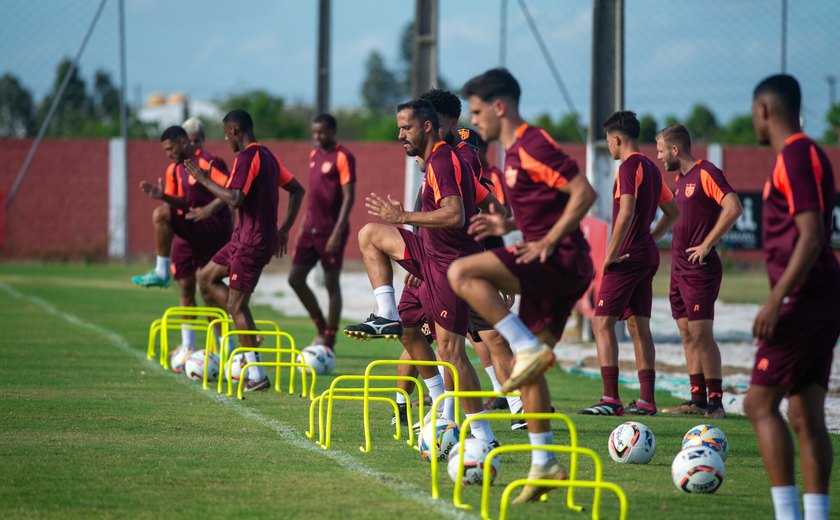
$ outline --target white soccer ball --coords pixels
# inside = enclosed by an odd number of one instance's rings
[[[227,379],[233,383],[239,383],[241,376],[242,368],[246,363],[245,357],[244,353],[240,352],[233,356],[228,358],[225,368],[225,372]]]
[[[489,444],[483,440],[475,438],[469,438],[464,441],[464,471],[460,478],[463,485],[482,485],[486,458],[492,448]],[[459,445],[457,442],[448,457],[448,473],[453,482],[457,482],[459,465]],[[500,458],[497,456],[492,459],[490,470],[491,483],[496,479],[500,466]]]
[[[438,418],[434,420],[435,431],[432,430],[432,420],[429,420],[420,433],[418,443],[423,460],[429,462],[432,456],[436,456],[438,462],[445,461],[459,439],[460,432],[457,424],[449,419],[442,418]],[[434,449],[434,455],[431,454]]]
[[[609,454],[614,461],[619,463],[646,464],[652,459],[655,451],[655,438],[653,432],[642,423],[634,422],[625,422],[617,427],[611,432],[608,443]]]
[[[204,366],[206,358],[206,353],[205,348],[192,353],[185,363],[184,372],[188,378],[194,381],[202,381],[204,376]],[[209,361],[207,367],[207,377],[208,381],[214,381],[218,378],[220,367],[218,357],[214,354],[210,352]]]
[[[192,352],[185,346],[179,346],[172,351],[170,358],[170,366],[173,371],[177,373],[183,373],[185,363],[187,359]]]
[[[699,446],[703,446],[711,448],[718,452],[722,460],[725,461],[728,455],[729,446],[727,438],[722,430],[712,425],[704,424],[700,424],[690,429],[685,435],[682,441],[682,449],[684,450],[689,447]]]
[[[321,345],[311,345],[304,348],[301,352],[304,362],[313,368],[316,374],[322,375],[331,373],[335,366],[336,362],[336,358],[333,350],[328,347]],[[299,367],[297,371],[301,372],[303,368]],[[302,359],[298,355],[298,362]]]
[[[677,454],[672,463],[672,479],[676,487],[686,493],[715,493],[724,480],[725,470],[723,461],[719,453],[710,447],[702,446],[695,446],[686,449]]]

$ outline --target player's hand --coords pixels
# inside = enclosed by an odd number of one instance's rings
[[[710,254],[711,250],[711,246],[707,246],[702,243],[700,245],[687,248],[686,251],[689,255],[688,259],[690,263],[695,263],[701,265],[706,265],[705,258]]]
[[[606,272],[609,267],[614,264],[619,264],[623,262],[629,258],[630,254],[625,254],[620,256],[611,256],[605,259],[602,272]]]
[[[472,217],[467,231],[471,235],[475,236],[476,241],[480,241],[490,236],[501,236],[507,233],[509,227],[507,222],[503,213],[498,211],[494,204],[491,204],[488,213],[478,213]]]
[[[556,247],[547,240],[542,240],[530,242],[517,242],[515,255],[517,255],[516,263],[521,264],[525,264],[530,263],[538,259],[543,264],[554,252]]]
[[[275,252],[275,257],[282,258],[286,254],[289,236],[289,231],[282,229],[278,229],[278,244],[277,249]]]
[[[410,273],[407,273],[404,282],[406,286],[414,288],[419,288],[422,283],[422,280]]]
[[[779,318],[780,306],[774,299],[769,298],[759,311],[755,319],[753,326],[753,337],[757,340],[768,340],[772,339]]]
[[[326,243],[325,250],[326,253],[331,256],[335,256],[339,253],[341,246],[341,235],[333,232],[329,237]]]
[[[189,209],[185,216],[186,219],[196,222],[199,222],[211,217],[214,213],[214,208],[210,205],[204,205],[206,206],[195,207]]]
[[[164,192],[161,178],[158,178],[158,181],[156,185],[149,183],[145,180],[141,181],[140,186],[141,190],[148,195],[153,199],[157,200],[161,200],[163,196]]]
[[[400,202],[390,197],[390,195],[385,199],[375,193],[371,193],[366,199],[365,205],[368,209],[368,213],[385,221],[392,224],[403,224],[402,219],[405,214],[405,210]]]
[[[183,164],[188,173],[199,182],[209,179],[210,173],[210,169],[206,170],[202,169],[191,159],[186,159]],[[210,168],[212,168],[212,160],[210,163]]]

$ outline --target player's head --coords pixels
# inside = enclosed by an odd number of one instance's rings
[[[223,119],[223,129],[226,141],[228,141],[232,149],[236,154],[244,148],[243,144],[246,137],[254,140],[254,132],[253,121],[249,113],[242,109],[234,109],[226,114]]]
[[[205,137],[204,126],[200,119],[192,117],[184,121],[181,126],[187,133],[189,141],[194,147],[199,149],[203,147]]]
[[[634,112],[630,111],[618,111],[607,118],[603,125],[607,140],[611,156],[615,159],[620,159],[620,149],[624,143],[637,141],[640,135],[640,124]]]
[[[754,90],[752,108],[753,124],[756,136],[761,144],[769,144],[770,127],[775,124],[783,124],[798,132],[800,125],[799,121],[801,106],[801,91],[798,81],[792,76],[785,74],[778,74],[766,78],[759,83]]]
[[[435,88],[423,93],[419,98],[430,102],[434,107],[437,113],[440,127],[438,133],[440,138],[451,145],[455,145],[455,136],[454,131],[461,113],[461,101],[457,96],[449,91]]]
[[[659,131],[656,136],[656,141],[657,157],[663,164],[667,171],[675,171],[680,169],[680,157],[691,153],[691,141],[689,131],[681,124],[673,124]]]
[[[336,143],[335,139],[337,131],[337,121],[333,116],[327,113],[323,113],[314,117],[312,121],[311,128],[312,136],[317,146],[325,150],[330,149]]]
[[[170,126],[162,133],[160,139],[162,147],[166,155],[174,162],[179,163],[188,157],[187,150],[189,143],[187,132],[180,126]]]
[[[439,123],[436,110],[428,100],[416,99],[400,104],[397,108],[397,122],[399,130],[399,138],[409,156],[423,156],[429,141],[433,143],[439,140]]]
[[[507,116],[518,116],[518,105],[521,94],[520,86],[512,74],[506,68],[493,68],[469,80],[464,86],[461,93],[462,97],[468,101],[471,115],[471,124],[476,127],[478,132],[483,139],[488,142],[498,139],[501,131],[501,120]]]

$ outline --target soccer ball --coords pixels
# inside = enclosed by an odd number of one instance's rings
[[[718,452],[706,446],[689,447],[677,454],[672,464],[672,479],[676,487],[687,493],[715,493],[724,480],[725,472],[724,463]]]
[[[655,451],[655,440],[653,432],[643,424],[636,422],[625,422],[614,429],[610,435],[608,445],[609,454],[614,461],[619,463],[646,464],[652,459]]]
[[[225,373],[228,380],[233,383],[238,383],[241,377],[242,368],[246,363],[244,353],[240,352],[228,359],[225,368]]]
[[[430,462],[432,456],[436,456],[438,462],[445,461],[453,448],[458,442],[460,433],[458,426],[455,422],[445,418],[438,418],[433,422],[436,427],[434,433],[432,430],[432,420],[429,420],[420,433],[418,443],[423,460]],[[431,454],[432,446],[432,438],[434,442],[435,455]]]
[[[335,366],[336,360],[334,352],[328,347],[321,345],[310,345],[303,349],[301,353],[304,362],[313,368],[316,374],[321,375],[331,373]],[[298,371],[300,372],[304,369],[298,366]],[[301,357],[298,355],[298,362],[301,362]]]
[[[184,372],[188,378],[194,381],[202,381],[204,374],[204,367],[206,356],[205,348],[192,353],[185,363]],[[218,358],[215,354],[211,353],[209,357],[209,363],[207,367],[207,375],[208,381],[214,381],[218,378],[220,366]]]
[[[170,361],[170,366],[173,371],[177,373],[182,373],[184,369],[185,362],[189,356],[193,351],[184,346],[179,346],[171,352]]]
[[[483,482],[483,478],[486,458],[492,448],[488,443],[480,439],[474,438],[469,438],[464,441],[464,470],[461,480],[462,484],[466,486],[475,484],[480,486]],[[457,482],[458,477],[459,455],[459,444],[456,443],[448,457],[448,473],[453,482]],[[491,483],[494,481],[498,473],[500,465],[500,458],[497,456],[492,459],[490,470]]]
[[[682,441],[682,449],[684,450],[689,447],[700,446],[705,446],[713,449],[718,452],[722,460],[725,461],[728,455],[728,441],[724,433],[718,428],[712,425],[700,424],[690,429],[685,435]]]

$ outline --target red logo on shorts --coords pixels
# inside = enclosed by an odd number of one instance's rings
[[[604,301],[602,298],[598,303],[598,307],[603,307],[604,305]]]
[[[445,319],[446,319],[448,315],[448,311],[444,310],[440,312],[440,316]]]
[[[767,371],[769,367],[769,360],[766,358],[762,358],[758,363],[756,368],[761,371]]]
[[[699,305],[695,305],[693,310],[695,311],[693,312],[699,312],[700,310],[700,305],[698,304]]]
[[[233,281],[236,281],[238,277],[238,275],[236,274],[232,274],[230,278],[232,282]]]
[[[686,198],[690,198],[693,194],[695,189],[695,184],[687,184],[684,191]]]

